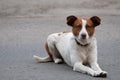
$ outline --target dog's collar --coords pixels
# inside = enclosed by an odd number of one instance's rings
[[[77,44],[77,45],[84,46],[85,47],[89,45],[91,43],[83,44],[82,44],[75,39],[75,40]]]

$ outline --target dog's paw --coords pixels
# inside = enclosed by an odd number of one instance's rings
[[[96,77],[101,77],[106,78],[107,76],[107,72],[105,71],[101,71],[103,72],[95,72],[93,76]]]
[[[103,78],[107,77],[107,72],[106,71],[102,71],[100,74],[100,77],[105,77]]]
[[[62,59],[56,59],[53,61],[57,64],[61,64],[63,62]]]

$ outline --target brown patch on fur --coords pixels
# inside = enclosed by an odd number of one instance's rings
[[[64,31],[59,33],[58,32],[58,36],[61,36],[62,34],[69,33],[69,31]]]
[[[60,33],[57,35],[60,36],[62,34]]]
[[[72,31],[74,35],[74,36],[78,36],[80,31],[82,28],[82,20],[81,19],[77,19],[74,24],[72,30]]]
[[[94,25],[90,19],[84,19],[87,21],[86,28],[87,31],[89,36],[93,36],[95,30],[94,27],[95,29]]]
[[[53,59],[51,54],[49,50],[48,43],[46,41],[45,46],[45,48],[47,52],[51,59]]]
[[[63,33],[69,33],[69,31],[63,31]]]

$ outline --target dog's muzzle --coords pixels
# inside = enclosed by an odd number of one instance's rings
[[[83,39],[86,39],[86,34],[81,34],[81,38]]]

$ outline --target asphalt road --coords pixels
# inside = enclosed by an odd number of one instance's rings
[[[89,9],[87,8],[79,8],[81,9],[76,8],[72,8],[68,9],[68,8],[64,9],[56,8],[52,10],[51,10],[44,14],[34,15],[27,15],[29,16],[19,14],[11,15],[4,15],[0,16],[0,80],[119,80],[120,78],[120,11],[119,9],[115,9],[111,6],[106,9],[98,8],[97,9],[93,7]],[[96,15],[100,17],[102,21],[101,25],[97,27],[96,28],[95,35],[97,39],[98,43],[98,61],[102,69],[108,72],[108,77],[106,78],[95,78],[88,75],[77,72],[72,71],[72,68],[68,66],[65,64],[54,64],[53,62],[45,63],[36,63],[33,59],[33,55],[38,55],[42,57],[46,56],[47,54],[44,48],[44,44],[48,35],[55,32],[67,31],[71,31],[71,27],[67,26],[66,23],[66,17],[71,14],[74,15],[81,17],[90,17],[94,15]]]

